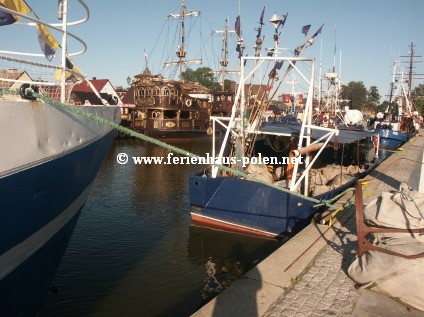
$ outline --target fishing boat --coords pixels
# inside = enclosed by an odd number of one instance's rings
[[[61,0],[59,4],[59,16],[63,22],[55,24],[40,21],[24,1],[0,2],[0,32],[14,27],[13,22],[19,21],[33,30],[36,26],[44,54],[0,50],[0,146],[2,155],[0,166],[0,316],[35,316],[47,294],[100,166],[115,134],[110,128],[75,113],[83,112],[89,116],[96,116],[118,123],[120,114],[119,107],[106,105],[77,106],[67,104],[73,86],[86,78],[69,56],[81,54],[87,49],[84,41],[82,51],[75,53],[67,53],[67,36],[77,37],[67,31],[67,26],[79,24],[88,20],[89,12],[84,1],[78,0],[87,13],[84,19],[73,22],[67,22],[68,0]],[[46,58],[52,60],[59,45],[62,49],[62,57],[60,65],[38,62],[37,58]],[[60,45],[48,30],[53,29],[64,34]]]
[[[363,177],[375,167],[374,157],[377,150],[373,143],[374,132],[362,131],[342,130],[332,127],[324,127],[313,125],[313,98],[315,63],[314,58],[305,58],[300,56],[308,46],[312,45],[315,37],[321,32],[322,26],[307,42],[296,49],[293,57],[278,57],[278,28],[285,21],[275,14],[271,20],[275,27],[275,45],[270,56],[263,56],[241,57],[241,76],[230,118],[212,117],[212,128],[214,132],[217,125],[225,128],[217,150],[213,132],[211,167],[189,178],[192,221],[203,225],[267,237],[277,237],[292,229],[299,223],[308,219],[315,213],[321,210],[325,202],[353,186],[359,178]],[[308,87],[306,104],[301,125],[280,123],[263,124],[262,115],[274,96],[278,94],[282,83],[291,71],[301,78]],[[271,69],[266,80],[267,93],[259,97],[252,97],[244,83],[254,80],[256,74],[264,69]]]
[[[395,150],[413,137],[420,127],[418,119],[419,115],[414,106],[411,97],[411,84],[413,76],[412,72],[414,60],[414,43],[410,44],[410,56],[404,56],[409,58],[410,67],[408,76],[403,72],[398,73],[397,70],[399,64],[396,60],[393,64],[393,70],[392,79],[390,87],[389,105],[384,113],[379,111],[374,122],[374,128],[379,134],[379,141],[381,149],[390,150]]]

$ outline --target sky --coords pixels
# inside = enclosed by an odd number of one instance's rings
[[[247,54],[252,55],[258,19],[265,5],[264,47],[272,47],[273,26],[268,22],[275,11],[281,16],[289,12],[288,18],[281,35],[280,47],[294,49],[307,39],[301,32],[302,26],[312,24],[309,37],[325,22],[324,28],[312,47],[308,48],[304,56],[316,58],[318,65],[321,56],[323,74],[333,67],[335,43],[337,52],[336,70],[340,73],[343,83],[354,81],[363,81],[366,87],[377,86],[383,101],[389,90],[392,62],[399,59],[399,55],[408,55],[410,42],[414,42],[416,55],[424,55],[424,20],[422,16],[424,9],[424,0],[269,0],[240,0],[241,26]],[[88,44],[88,50],[84,55],[73,58],[78,67],[90,77],[108,78],[114,86],[127,86],[127,79],[141,72],[145,66],[144,50],[149,54],[148,65],[153,72],[169,76],[170,72],[163,67],[163,62],[176,60],[177,44],[174,39],[177,23],[168,19],[168,14],[180,12],[181,0],[132,1],[86,0],[90,10],[90,20],[83,25],[70,27],[70,31],[83,39]],[[203,65],[215,69],[221,55],[221,37],[210,33],[214,30],[222,30],[228,17],[230,28],[234,28],[234,22],[239,10],[239,0],[185,0],[188,9],[201,11],[200,17],[187,19],[186,27],[189,33],[187,52],[187,59],[203,58]],[[1,50],[40,52],[34,28],[16,25],[0,27]],[[57,0],[26,0],[41,19],[57,23]],[[77,0],[69,0],[70,20],[79,19],[84,13]],[[235,36],[229,36],[230,69],[238,69],[235,48]],[[69,44],[69,52],[80,51],[81,45],[72,39]],[[415,72],[424,74],[424,63],[416,64]],[[60,41],[60,33],[52,32]],[[423,81],[415,80],[414,86]],[[61,60],[58,54],[55,64]],[[42,57],[39,61],[49,63]]]

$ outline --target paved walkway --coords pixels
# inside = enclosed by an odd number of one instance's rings
[[[331,228],[320,224],[311,224],[282,246],[219,295],[193,314],[194,317],[243,317],[324,316],[387,317],[416,316],[396,302],[389,303],[387,297],[379,298],[379,305],[374,305],[373,299],[364,291],[355,288],[354,282],[345,273],[356,256],[357,245],[353,207],[338,219],[342,220]],[[367,177],[368,183],[363,189],[364,203],[368,203],[383,191],[398,189],[401,181],[405,181],[417,189],[421,166],[424,137],[416,137],[414,142],[404,145],[404,154],[394,154],[380,165],[373,173]]]
[[[265,316],[272,317],[287,317],[294,316],[298,317],[307,316],[350,316],[360,295],[359,290],[355,289],[354,283],[346,274],[347,269],[354,259],[356,251],[356,236],[352,230],[355,226],[354,219],[350,218],[341,229],[337,230],[336,236],[325,249],[323,253],[318,256],[314,264],[303,276],[297,284],[285,294],[270,308]]]
[[[362,291],[356,289],[353,281],[348,277],[346,272],[356,255],[357,242],[354,216],[351,210],[352,216],[340,229],[336,230],[336,236],[328,244],[309,269],[293,287],[284,293],[268,310],[264,315],[268,317],[311,316],[351,316]],[[368,203],[381,194],[382,191],[397,190],[402,181],[406,182],[411,186],[418,188],[421,166],[418,162],[422,162],[422,154],[424,147],[424,137],[416,137],[412,143],[406,143],[403,154],[394,154],[385,161],[367,178],[369,182],[364,188],[364,204]],[[390,312],[382,312],[384,307],[377,308],[378,314],[372,314],[368,316],[389,316]]]

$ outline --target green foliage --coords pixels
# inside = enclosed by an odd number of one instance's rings
[[[224,81],[224,87],[225,91],[233,90],[235,88],[236,84],[236,82],[232,80],[226,79]]]
[[[351,109],[356,109],[361,110],[365,107],[367,102],[368,92],[366,88],[363,83],[364,82],[357,82],[351,81],[346,85],[342,85],[341,96],[342,99],[348,99],[347,105],[349,105]]]
[[[216,80],[215,76],[214,75],[209,67],[201,67],[194,70],[187,68],[187,70],[182,73],[182,77],[184,81],[189,82],[198,82],[203,86],[212,90],[212,91],[216,91],[220,90],[221,86],[220,85]]]
[[[381,97],[376,86],[371,86],[368,91],[367,96],[366,109],[375,113],[376,113],[380,110],[378,110],[379,106],[379,101]]]
[[[377,112],[385,112],[389,105],[390,104],[389,101],[383,101],[382,103],[378,105],[377,110]]]
[[[424,84],[419,84],[412,92],[412,98],[416,109],[423,117],[424,115]]]

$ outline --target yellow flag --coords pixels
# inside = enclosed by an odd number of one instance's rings
[[[2,6],[20,13],[25,15],[31,12],[31,9],[27,6],[25,2],[21,0],[0,0],[0,6]],[[20,19],[20,16],[14,15],[0,10],[0,26],[5,25],[12,24],[16,22],[16,21]]]

